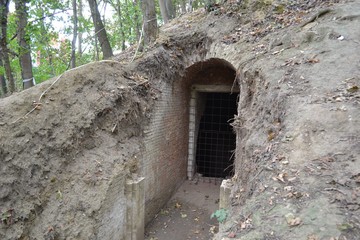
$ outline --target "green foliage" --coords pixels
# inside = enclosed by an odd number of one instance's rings
[[[0,216],[1,220],[1,224],[2,223],[6,225],[10,225],[14,223],[13,222],[14,218],[13,220],[14,211],[13,209],[9,209],[9,210],[2,212],[1,212]]]
[[[223,208],[222,209],[216,210],[211,216],[211,218],[214,218],[215,217],[219,223],[222,223],[227,219],[228,215],[228,210]]]
[[[72,1],[68,0],[61,1],[51,0],[28,0],[27,6],[28,24],[26,28],[26,34],[30,42],[31,48],[30,50],[33,62],[33,73],[37,83],[39,83],[62,73],[68,69],[70,65],[71,51],[70,39],[72,39],[73,30]],[[137,43],[143,24],[143,19],[141,7],[142,0],[106,0],[102,1],[98,1],[101,14],[105,18],[104,22],[112,48],[116,51]],[[78,33],[83,33],[82,44],[83,53],[76,52],[76,61],[77,65],[85,64],[95,60],[95,36],[94,29],[91,17],[88,11],[87,0],[82,0],[83,10],[83,16],[78,15]],[[18,57],[22,51],[30,51],[27,49],[20,49],[16,39],[17,29],[17,15],[13,12],[8,15],[7,37],[10,54],[10,60],[14,78],[17,80],[16,85],[22,88],[21,70]],[[181,12],[180,8],[186,0],[172,0],[178,14]],[[204,0],[194,0],[192,6],[194,10],[204,6]],[[159,2],[155,0],[158,22],[161,23],[161,18]],[[0,66],[0,74],[4,74],[4,68]],[[108,14],[110,9],[113,14]],[[104,11],[106,5],[107,12]]]

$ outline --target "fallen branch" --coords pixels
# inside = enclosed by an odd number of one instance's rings
[[[34,111],[39,108],[40,104],[41,105],[43,104],[40,102],[42,98],[45,94],[46,92],[50,90],[53,85],[64,75],[62,74],[60,75],[59,75],[57,79],[44,91],[42,93],[39,98],[37,102],[35,102],[35,100],[33,105],[34,105],[33,109],[32,109],[24,115],[24,116],[17,119],[13,122],[12,122],[13,124],[20,120],[21,119],[25,118]]]
[[[133,57],[131,61],[132,62],[133,62],[137,54],[142,41],[143,32],[144,32],[145,21],[144,20],[142,27],[142,28],[139,39],[137,47]]]
[[[346,193],[336,188],[325,188],[324,191],[336,191],[344,195],[346,195]]]
[[[300,25],[301,28],[312,22],[316,20],[320,17],[332,11],[331,9],[324,9],[322,10],[321,10],[314,15],[307,21]]]
[[[87,64],[73,68],[65,72],[58,76],[56,80],[46,89],[41,94],[39,97],[38,101],[34,101],[33,103],[34,107],[22,117],[19,118],[12,122],[13,124],[22,119],[26,117],[41,106],[42,105],[41,100],[44,95],[59,81],[64,74],[81,68],[87,65],[91,64],[93,63],[88,63],[90,64]],[[101,61],[104,62],[111,62],[118,63],[118,61],[106,60]],[[141,84],[143,84],[142,82]]]

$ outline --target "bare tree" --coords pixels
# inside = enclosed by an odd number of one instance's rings
[[[78,54],[81,59],[82,53],[82,31],[80,31],[82,30],[78,31]],[[78,0],[78,15],[82,20],[83,16],[83,7],[82,0]],[[82,25],[81,20],[78,25],[78,27],[82,28]]]
[[[139,15],[138,11],[135,11],[135,13],[133,17],[134,20],[133,21],[137,24],[135,24],[136,40],[137,41],[138,41],[140,37],[141,27],[141,26],[138,19],[139,19]],[[133,5],[134,9],[138,9],[137,8],[139,1],[137,0],[133,0]]]
[[[188,3],[189,7],[188,12],[192,12],[193,10],[193,5],[192,7],[193,3],[193,0],[189,0]]]
[[[91,10],[91,15],[92,17],[96,35],[98,39],[101,49],[103,53],[103,58],[106,59],[112,57],[113,55],[112,49],[109,41],[107,35],[106,30],[103,23],[101,19],[100,13],[98,9],[98,5],[96,1],[97,0],[88,0],[89,5]]]
[[[75,68],[76,66],[76,43],[78,31],[78,25],[77,2],[76,0],[72,0],[73,14],[73,37],[71,45],[71,50],[72,48],[71,55],[71,68]]]
[[[7,88],[6,81],[5,77],[1,71],[0,74],[0,84],[2,92],[3,95],[4,93],[4,96],[7,92]],[[3,67],[3,65],[1,57],[0,58],[0,67]]]
[[[0,0],[0,22],[1,26],[0,39],[0,57],[2,58],[5,70],[5,74],[9,83],[9,91],[14,93],[15,89],[15,82],[12,74],[9,57],[9,50],[7,46],[7,16],[9,12],[9,6],[10,0]]]
[[[154,0],[142,0],[142,9],[144,21],[143,25],[144,35],[144,45],[148,45],[156,40],[158,30],[157,27],[157,22],[156,15],[155,4]]]
[[[15,4],[17,19],[17,38],[19,46],[19,58],[21,69],[21,73],[23,81],[23,88],[26,89],[34,86],[34,82],[32,69],[31,48],[29,43],[31,38],[27,35],[26,29],[28,22],[27,6],[28,0],[15,0]]]
[[[186,13],[186,0],[182,0],[180,1],[181,13]]]
[[[121,42],[121,49],[124,50],[125,50],[126,46],[125,43],[126,39],[125,38],[125,34],[122,19],[122,12],[120,0],[109,0],[110,5],[115,9],[118,15],[119,21],[120,34]]]
[[[171,0],[159,0],[159,3],[162,17],[164,21],[164,23],[168,23],[167,22],[175,17],[175,13],[173,5]]]

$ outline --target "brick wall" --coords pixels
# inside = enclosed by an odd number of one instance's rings
[[[158,87],[161,92],[160,96],[156,103],[150,123],[145,131],[145,150],[142,157],[143,158],[140,174],[145,177],[145,223],[148,223],[158,212],[187,177],[188,163],[189,131],[189,108],[191,96],[191,87],[193,84],[224,85],[232,85],[235,78],[235,71],[217,59],[215,62],[198,63],[189,68],[185,77],[174,82],[163,82]]]
[[[145,151],[143,155],[143,162],[141,171],[145,179],[145,221],[147,224],[160,209],[169,199],[173,193],[181,184],[186,178],[187,157],[188,125],[188,104],[190,99],[188,90],[184,89],[184,85],[179,81],[173,85],[169,83],[165,83],[161,88],[161,95],[159,99],[156,103],[155,109],[153,113],[151,122],[145,132]]]

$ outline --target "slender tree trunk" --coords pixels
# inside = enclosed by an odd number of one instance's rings
[[[52,76],[55,76],[56,74],[55,68],[53,62],[53,56],[51,50],[51,45],[50,47],[51,41],[50,37],[48,34],[48,30],[44,21],[40,21],[40,31],[42,36],[41,41],[40,39],[42,45],[45,46],[43,50],[41,51],[40,52],[40,64],[43,64],[45,60],[46,61],[48,66],[50,66],[50,72]],[[40,15],[42,19],[45,19],[46,17],[45,9],[39,7]]]
[[[157,22],[156,15],[155,4],[154,0],[142,0],[142,9],[144,21],[144,45],[148,45],[156,40],[158,30],[157,27]]]
[[[15,5],[17,17],[17,38],[19,46],[19,58],[21,69],[21,73],[23,81],[23,88],[26,89],[34,86],[33,74],[32,69],[31,48],[29,43],[30,41],[29,37],[26,32],[26,29],[28,22],[27,6],[28,0],[16,0]]]
[[[160,9],[162,18],[165,24],[169,22],[169,17],[166,9],[166,5],[165,0],[159,0]]]
[[[113,6],[116,10],[118,15],[120,28],[121,45],[121,49],[124,50],[125,50],[126,46],[125,45],[125,35],[123,23],[122,18],[123,18],[122,13],[121,4],[120,0],[117,0],[116,4],[116,8],[115,6]]]
[[[186,0],[181,0],[180,3],[181,9],[181,13],[184,13],[182,14],[186,13]]]
[[[164,0],[165,2],[166,9],[170,20],[174,18],[175,18],[175,10],[172,0]]]
[[[112,57],[113,55],[112,49],[109,41],[107,35],[103,22],[102,22],[100,14],[96,0],[88,0],[89,5],[91,10],[91,14],[93,21],[95,29],[96,35],[99,41],[101,49],[103,53],[103,58],[106,59]]]
[[[3,61],[4,66],[5,70],[5,73],[9,83],[9,91],[14,93],[15,89],[15,82],[12,74],[9,57],[9,51],[7,47],[7,17],[9,10],[9,6],[10,0],[0,0],[0,21],[1,25],[0,48],[0,54]]]
[[[76,66],[76,43],[78,31],[78,25],[77,8],[77,2],[76,0],[72,0],[73,14],[73,36],[71,48],[72,49],[71,56],[71,68],[75,68]]]
[[[3,95],[7,94],[7,88],[5,76],[4,77],[3,73],[0,73],[0,84],[2,92]],[[3,63],[1,57],[0,58],[0,67],[3,67]]]
[[[82,56],[82,30],[81,30],[79,31],[78,32],[78,53],[80,59]],[[78,15],[81,19],[82,21],[83,17],[83,7],[82,0],[78,0]],[[81,20],[78,25],[80,29],[82,26]]]
[[[100,60],[99,56],[99,52],[98,41],[96,37],[94,40],[94,47],[95,45],[94,52],[94,59],[95,61],[99,61]]]
[[[134,0],[133,3],[133,5],[136,10],[134,16],[135,29],[136,35],[136,41],[138,41],[140,37],[141,25],[139,21],[139,13],[137,9],[138,5],[138,0]]]
[[[172,0],[159,0],[159,2],[162,18],[163,16],[164,23],[170,22],[168,21],[172,19],[175,17],[175,12],[173,4],[172,5]]]

